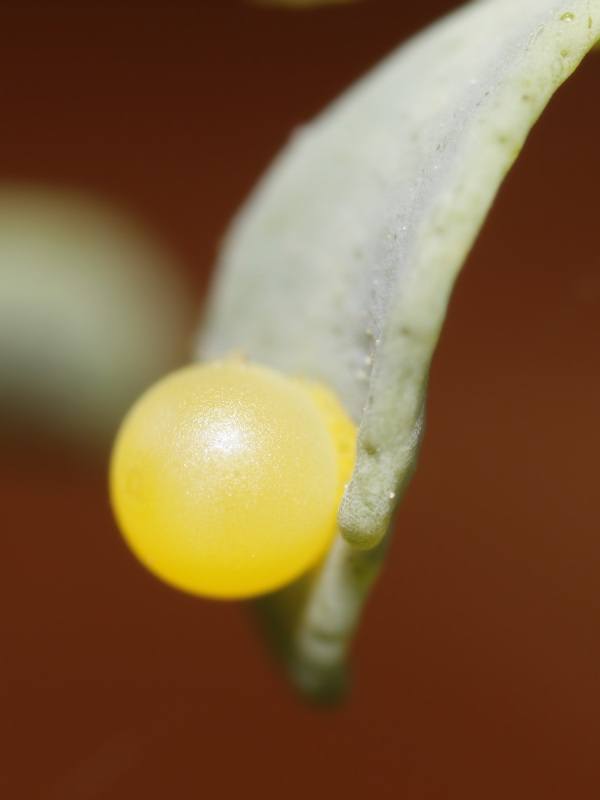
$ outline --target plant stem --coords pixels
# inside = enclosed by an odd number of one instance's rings
[[[367,550],[359,550],[346,543],[339,534],[320,566],[309,575],[286,588],[257,602],[258,609],[268,636],[292,683],[303,695],[316,702],[329,703],[339,700],[344,693],[347,681],[346,661],[352,638],[368,595],[380,569],[389,538],[389,533],[377,547]]]

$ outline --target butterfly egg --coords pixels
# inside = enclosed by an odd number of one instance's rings
[[[111,463],[111,500],[117,521],[130,548],[150,570],[170,584],[186,591],[214,598],[247,598],[272,591],[294,580],[318,562],[329,546],[336,531],[337,506],[354,464],[355,427],[329,389],[319,384],[293,379],[264,366],[234,360],[184,367],[159,381],[138,400],[125,419],[116,440]]]

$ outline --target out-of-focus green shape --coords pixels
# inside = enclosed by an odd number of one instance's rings
[[[339,686],[345,654],[366,593],[374,579],[394,510],[413,471],[420,437],[428,373],[453,284],[503,179],[548,100],[600,37],[600,0],[479,0],[461,8],[407,43],[309,125],[299,130],[272,166],[233,223],[222,252],[205,323],[198,340],[197,358],[211,359],[240,348],[252,359],[329,383],[359,425],[357,464],[339,510],[340,537],[321,568],[305,582],[270,600],[266,611],[279,620],[285,657],[296,682],[313,695]]]
[[[0,186],[0,425],[34,427],[106,448],[127,408],[145,387],[183,360],[185,335],[189,318],[188,305],[173,258],[143,229],[121,212],[82,193],[47,187],[10,184]]]

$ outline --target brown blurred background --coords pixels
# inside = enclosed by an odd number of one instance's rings
[[[339,711],[314,711],[289,694],[264,651],[243,606],[199,601],[162,586],[133,561],[117,533],[107,506],[104,463],[27,437],[2,442],[0,488],[2,543],[0,687],[0,797],[7,800],[177,800],[191,798],[405,798],[411,800],[590,799],[600,797],[600,494],[597,489],[600,472],[600,265],[598,255],[600,58],[592,55],[549,107],[510,175],[457,288],[432,374],[426,437],[418,471],[400,514],[389,563],[369,605],[355,648],[353,692]],[[187,266],[189,288],[200,303],[217,245],[229,218],[293,127],[311,116],[401,40],[456,4],[439,0],[423,6],[386,0],[305,13],[259,8],[231,0],[142,4],[124,0],[117,4],[4,4],[0,37],[1,179],[27,179],[83,188],[134,210]]]

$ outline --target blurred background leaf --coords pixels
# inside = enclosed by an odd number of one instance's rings
[[[38,431],[56,438],[65,437],[74,444],[83,442],[105,450],[128,407],[149,384],[187,359],[191,309],[177,261],[155,237],[125,211],[82,192],[51,186],[16,183],[0,185],[0,423],[6,428],[17,425],[27,432]]]

